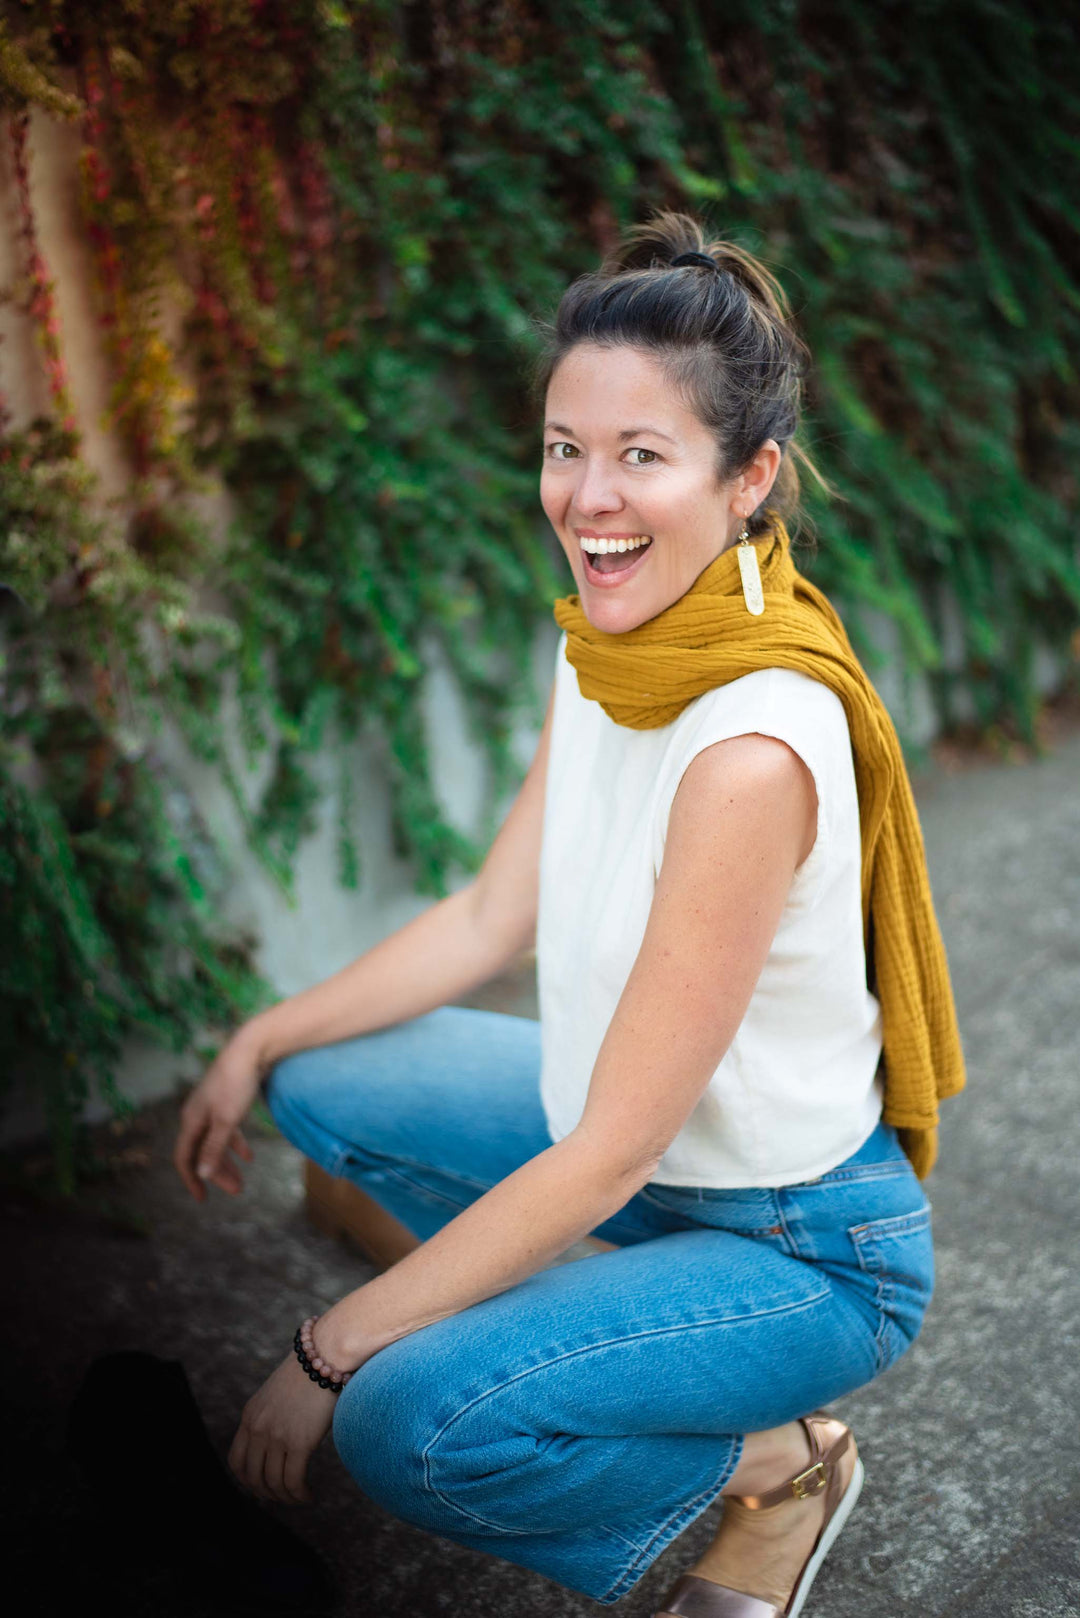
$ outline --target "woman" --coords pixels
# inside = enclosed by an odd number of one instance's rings
[[[776,281],[743,249],[705,240],[693,216],[660,212],[565,293],[532,381],[546,404],[541,499],[579,588],[554,609],[563,631],[550,703],[534,761],[479,875],[325,982],[262,1013],[236,1033],[185,1105],[175,1164],[198,1201],[207,1181],[236,1193],[250,1151],[238,1127],[260,1084],[285,1135],[331,1174],[349,1176],[417,1235],[415,1251],[302,1328],[285,1360],[248,1403],[229,1457],[234,1473],[264,1498],[306,1499],[306,1460],[328,1430],[359,1486],[397,1516],[614,1604],[718,1494],[726,1503],[718,1535],[663,1599],[661,1612],[713,1618],[793,1617],[860,1490],[863,1470],[849,1426],[819,1407],[873,1380],[915,1340],[933,1289],[930,1205],[920,1183],[934,1162],[937,1100],[965,1082],[952,999],[913,802],[894,730],[826,598],[795,570],[782,512],[795,509],[794,441],[805,352]],[[495,975],[536,938],[540,1022],[447,1004]],[[588,1232],[615,1250],[569,1265],[551,1261]]]

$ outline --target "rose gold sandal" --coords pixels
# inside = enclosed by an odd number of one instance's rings
[[[791,1497],[808,1498],[826,1490],[824,1521],[814,1544],[800,1571],[786,1605],[782,1607],[693,1574],[682,1574],[661,1602],[654,1618],[795,1618],[800,1613],[817,1572],[855,1504],[863,1485],[864,1467],[858,1455],[847,1488],[841,1492],[837,1460],[853,1441],[851,1427],[820,1410],[800,1419],[806,1431],[811,1449],[811,1465],[776,1488],[755,1496],[732,1495],[725,1497],[751,1509],[771,1506]]]

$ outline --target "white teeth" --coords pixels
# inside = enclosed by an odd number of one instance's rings
[[[630,551],[641,547],[650,543],[650,536],[643,535],[628,539],[611,540],[603,538],[581,538],[580,543],[582,549],[593,555]]]

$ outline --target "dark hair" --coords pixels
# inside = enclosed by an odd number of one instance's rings
[[[542,348],[529,370],[529,394],[540,408],[556,366],[578,343],[639,347],[659,357],[665,377],[717,439],[717,481],[727,482],[747,468],[766,439],[773,438],[781,450],[781,463],[769,497],[747,522],[751,535],[765,530],[770,507],[783,518],[793,539],[800,515],[800,484],[794,461],[798,458],[828,494],[836,493],[795,438],[810,351],[793,326],[786,296],[777,279],[748,251],[726,239],[707,240],[702,224],[692,215],[661,209],[627,231],[596,272],[579,275],[564,292],[552,321],[532,320]],[[706,254],[716,268],[698,263],[673,268],[670,260],[688,252]]]

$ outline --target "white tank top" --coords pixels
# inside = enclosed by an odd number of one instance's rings
[[[667,726],[645,731],[620,726],[579,691],[576,671],[565,658],[566,633],[558,646],[540,867],[537,957],[542,1056],[541,1098],[553,1142],[572,1131],[581,1117],[594,1064],[642,941],[664,852],[669,811],[682,775],[697,753],[719,740],[754,732],[780,738],[798,753],[814,775],[819,805],[816,842],[793,879],[773,943],[743,1019],[703,1094],[650,1178],[660,1184],[709,1187],[777,1186],[815,1177],[835,1167],[861,1146],[881,1118],[881,1004],[867,986],[861,915],[860,822],[849,731],[843,703],[825,684],[785,667],[761,669],[702,694]]]

